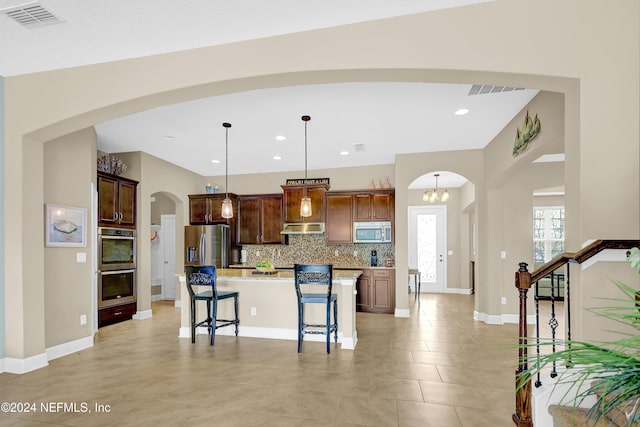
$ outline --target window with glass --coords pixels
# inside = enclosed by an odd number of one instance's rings
[[[548,262],[557,256],[561,255],[564,251],[565,229],[565,224],[564,207],[534,207],[533,212],[533,227],[534,263],[541,264]]]

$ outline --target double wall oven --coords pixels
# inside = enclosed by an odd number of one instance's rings
[[[101,227],[98,231],[98,308],[100,309],[136,302],[136,239],[135,230]]]

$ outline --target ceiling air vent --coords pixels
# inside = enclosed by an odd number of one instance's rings
[[[518,90],[522,90],[525,88],[518,88],[501,86],[474,84],[469,91],[468,95],[478,95],[490,93],[508,92]]]
[[[366,150],[366,145],[363,143],[356,143],[358,144],[354,144],[354,148],[355,152],[365,152]]]
[[[56,16],[37,2],[29,3],[0,10],[4,14],[18,23],[29,29],[49,25],[65,22]]]

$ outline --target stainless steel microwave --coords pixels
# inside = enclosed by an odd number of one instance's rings
[[[354,243],[391,243],[391,221],[385,221],[381,222],[353,222],[353,239]]]

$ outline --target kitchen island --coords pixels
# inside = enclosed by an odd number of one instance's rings
[[[275,274],[255,274],[253,269],[217,269],[217,286],[219,290],[239,291],[239,337],[297,340],[297,303],[294,282],[294,274],[292,270],[277,270]],[[357,343],[356,318],[356,281],[362,272],[358,270],[333,270],[333,293],[338,294],[338,341],[342,349],[353,350]],[[191,338],[190,327],[190,298],[186,285],[185,274],[178,275],[182,302],[181,309],[181,324],[179,338]],[[323,305],[315,304],[305,308],[305,321],[315,323],[324,323],[325,313]],[[218,306],[219,318],[233,318],[233,304],[223,300]],[[225,327],[217,330],[216,335],[234,335],[234,327]],[[327,338],[323,335],[305,335],[304,341],[323,341]],[[204,302],[198,308],[198,318],[204,317],[206,310]],[[208,334],[206,328],[199,328],[195,334]]]

